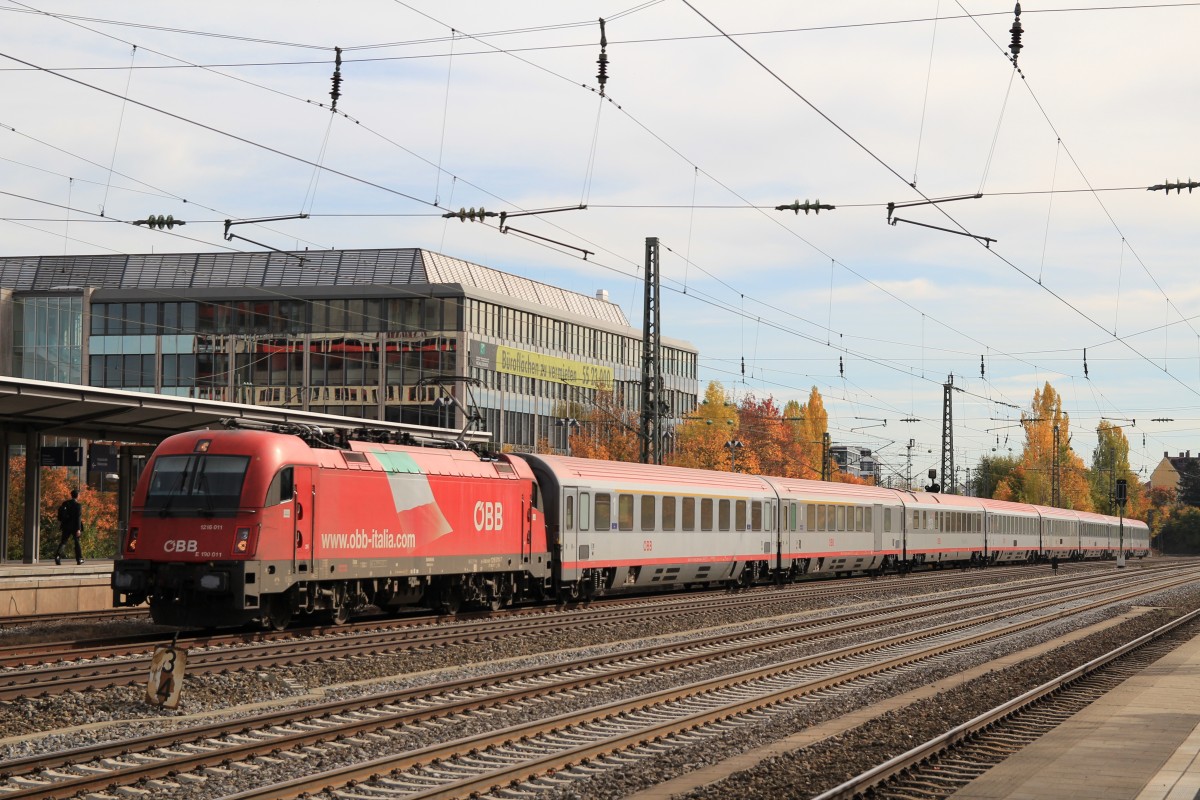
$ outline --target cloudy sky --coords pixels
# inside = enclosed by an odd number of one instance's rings
[[[261,0],[242,4],[0,0],[0,255],[184,252],[255,248],[221,239],[223,219],[310,215],[241,229],[247,237],[276,248],[422,247],[590,294],[603,287],[639,323],[645,238],[656,235],[663,245],[663,332],[699,347],[702,381],[721,380],[734,392],[802,399],[814,384],[826,399],[835,441],[872,446],[900,470],[911,438],[916,474],[938,461],[943,382],[953,373],[956,463],[972,467],[983,454],[1020,450],[1019,412],[1047,380],[1063,395],[1076,450],[1089,462],[1100,418],[1127,426],[1135,468],[1152,469],[1165,451],[1200,450],[1200,297],[1194,267],[1200,247],[1200,191],[1166,194],[1146,187],[1199,176],[1200,69],[1193,55],[1200,3],[1023,3],[1019,73],[1008,58],[1013,4],[975,0],[792,2],[689,0],[602,3]],[[588,209],[527,216],[512,225],[544,239],[499,233],[495,225],[444,220],[441,213],[462,207],[514,212],[584,205]],[[188,226],[158,233],[126,222],[170,213]],[[604,98],[598,93],[599,18],[606,19],[608,78]],[[775,205],[817,199],[836,208],[809,215],[774,210]],[[328,107],[335,46],[343,49],[338,113]],[[911,206],[929,199],[965,196],[971,199]]]

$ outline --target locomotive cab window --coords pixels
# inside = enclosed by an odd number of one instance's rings
[[[283,467],[274,477],[268,489],[264,505],[269,507],[293,500],[294,494],[293,467]]]
[[[208,516],[217,513],[230,514],[235,513],[240,504],[243,483],[250,461],[248,456],[193,454],[187,455],[168,455],[156,457],[147,491],[145,507],[148,511],[155,511],[163,516],[190,514]]]

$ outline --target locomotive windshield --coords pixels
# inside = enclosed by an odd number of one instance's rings
[[[148,486],[145,506],[148,511],[157,510],[162,516],[175,515],[196,515],[205,516],[234,513],[239,506],[243,483],[250,459],[246,456],[193,454],[174,456],[160,456],[155,461]]]

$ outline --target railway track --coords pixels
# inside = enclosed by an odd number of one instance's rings
[[[189,674],[206,674],[310,663],[338,658],[378,655],[471,642],[478,643],[516,635],[544,635],[590,627],[639,623],[674,612],[701,615],[711,610],[743,606],[777,605],[790,598],[811,599],[811,591],[782,589],[732,595],[718,593],[696,598],[671,598],[671,602],[628,601],[580,611],[568,612],[528,611],[432,626],[427,620],[370,622],[351,628],[316,629],[309,636],[287,633],[243,633],[181,638],[176,645],[189,651]],[[0,700],[143,683],[154,647],[171,640],[152,634],[116,642],[21,645],[0,649]],[[1060,579],[1064,588],[1094,580],[1118,581],[1126,578],[1110,572],[1097,579],[1091,571]],[[1040,582],[1035,587],[1009,591],[1017,596],[1032,596],[1045,590]],[[992,595],[994,588],[957,596],[955,602]],[[823,596],[845,597],[848,590],[859,596],[862,591],[829,587]],[[929,605],[918,601],[906,607],[919,608]]]
[[[946,797],[1058,726],[1133,675],[1145,669],[1179,644],[1169,639],[1172,633],[1200,619],[1200,608],[1049,681],[954,728],[814,798],[818,800],[845,800],[864,796],[889,800],[913,800]]]
[[[1012,629],[1034,627],[1059,614],[1119,602],[1173,583],[1194,580],[1194,571],[1184,576],[1142,575],[1140,587],[1116,592],[1105,586],[1079,587],[1079,597],[1026,602],[1001,588],[1012,608],[891,635],[885,640],[833,649],[798,660],[781,654],[782,663],[740,671],[732,675],[681,683],[688,669],[707,660],[760,654],[852,630],[864,621],[816,620],[827,630],[796,629],[749,633],[742,642],[731,642],[728,636],[625,653],[602,664],[591,658],[547,670],[489,676],[444,687],[433,697],[429,688],[247,719],[108,747],[0,763],[0,771],[11,775],[0,796],[16,798],[62,796],[136,782],[161,781],[164,788],[219,780],[230,764],[249,764],[242,769],[269,772],[274,767],[322,757],[333,749],[396,745],[412,730],[426,725],[449,730],[474,716],[553,694],[578,695],[584,707],[578,712],[414,750],[401,758],[331,771],[296,782],[276,782],[241,797],[285,797],[368,779],[371,774],[416,769],[408,778],[386,778],[388,792],[429,784],[429,764],[435,762],[441,788],[413,796],[450,796],[445,791],[468,793],[513,780],[534,780],[548,769],[586,772],[598,768],[579,761],[638,746],[637,739],[667,736],[701,737],[777,706],[804,701],[815,692],[854,691],[855,683],[870,676],[906,668],[1011,633]],[[655,676],[670,685],[632,700],[593,705],[596,692],[610,693],[615,681],[649,681]],[[893,626],[930,611],[892,609]],[[465,789],[466,772],[479,773],[479,763],[507,764],[469,778],[475,788]],[[448,766],[448,759],[465,754],[465,765]],[[961,598],[941,599],[961,608]],[[620,759],[641,757],[635,754],[602,757]],[[1053,609],[1071,603],[1077,604],[1065,612]]]

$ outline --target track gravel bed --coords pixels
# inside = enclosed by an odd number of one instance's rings
[[[1141,616],[1006,669],[990,673],[917,704],[886,713],[865,724],[807,747],[769,758],[752,767],[698,789],[673,796],[674,800],[776,800],[781,797],[813,797],[990,709],[1200,606],[1200,590],[1190,588],[1165,591],[1152,600],[1157,608]],[[928,671],[902,676],[848,704],[844,700],[813,706],[753,728],[741,728],[701,744],[665,751],[659,758],[639,760],[635,768],[608,770],[592,779],[540,793],[540,800],[615,800],[746,751],[774,742],[814,725],[924,685],[1014,651],[1058,638],[1066,633],[1106,619],[1126,609],[1098,612],[1021,635],[1002,651],[987,648],[967,658],[954,659]],[[1192,624],[1176,635],[1180,642],[1200,633],[1200,624]]]
[[[0,729],[8,734],[48,731],[48,735],[0,742],[0,760],[195,724],[199,718],[239,717],[268,705],[300,706],[345,696],[358,696],[410,686],[432,685],[451,674],[457,678],[490,673],[503,666],[552,663],[588,654],[607,655],[644,645],[651,637],[662,643],[690,638],[687,632],[723,628],[732,633],[752,629],[790,614],[802,614],[809,619],[848,610],[844,596],[833,608],[828,600],[795,601],[771,606],[772,620],[762,620],[746,609],[706,614],[702,620],[680,613],[655,622],[606,630],[585,630],[531,641],[518,637],[486,643],[409,652],[393,656],[363,657],[286,669],[188,677],[182,710],[172,713],[145,705],[141,690],[130,687],[0,704]],[[405,729],[397,735],[327,747],[305,748],[300,759],[284,758],[257,762],[253,770],[213,771],[202,785],[168,783],[151,787],[159,798],[217,797],[294,775],[302,763],[304,772],[329,768],[343,762],[351,749],[356,760],[370,758],[371,752],[405,750],[620,698],[601,689],[531,702],[511,711],[480,716],[476,725],[464,724],[447,731],[436,724]],[[724,738],[665,752],[659,759],[639,761],[636,768],[605,771],[589,781],[546,793],[546,797],[579,798],[619,797],[733,753],[749,749],[847,711],[852,706],[844,698],[826,703],[816,702],[785,718],[775,717],[757,727],[741,727]],[[814,793],[860,771],[847,762],[848,748],[870,753],[865,760],[877,763],[893,745],[897,753],[928,737],[909,718],[903,729],[894,721],[883,726],[890,734],[864,733],[871,750],[834,739],[807,750],[801,764],[826,747],[829,753],[815,756],[838,763],[843,769],[835,776],[817,769],[820,785],[790,776],[785,782],[791,791],[812,784]],[[986,651],[902,675],[854,700],[859,706],[914,688],[999,655]],[[948,693],[925,705],[918,718],[941,730],[975,714],[977,696],[959,702]],[[1021,635],[1007,650],[1031,646],[1114,614],[1109,610]],[[894,581],[895,591],[871,592],[869,601],[853,606],[865,609],[893,605],[896,599],[929,593],[933,587]],[[759,792],[755,769],[734,778],[739,797],[779,797],[781,784],[771,785],[768,769]],[[877,636],[879,632],[818,641],[795,649],[795,656]],[[1107,633],[1120,640],[1134,637],[1129,625],[1155,627],[1167,612],[1157,612]],[[1163,592],[1162,604],[1200,602],[1200,593]],[[639,693],[680,681],[678,676],[649,677],[638,689]],[[1018,691],[1007,678],[993,686],[1007,698]],[[979,588],[974,586],[937,594],[940,601]],[[732,788],[719,786],[691,796],[713,797]],[[759,664],[751,655],[738,664],[744,669]],[[84,720],[113,724],[76,728]],[[1071,658],[1084,650],[1084,644],[1072,645]],[[1065,577],[1081,575],[1088,567],[1067,571]],[[991,570],[988,576],[1003,576],[1003,571]]]

